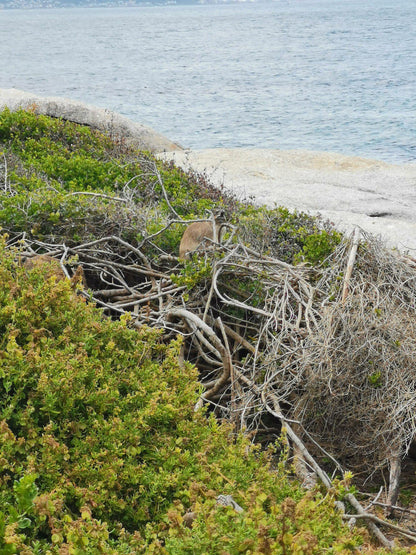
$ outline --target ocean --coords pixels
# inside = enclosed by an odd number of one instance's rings
[[[42,95],[67,97],[119,112],[135,121],[147,124],[187,148],[245,147],[320,150],[373,158],[395,163],[414,162],[416,158],[416,2],[411,0],[277,0],[260,2],[132,7],[0,10],[0,88],[16,88]]]

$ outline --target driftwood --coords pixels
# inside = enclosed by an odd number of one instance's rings
[[[348,295],[350,282],[357,253],[359,243],[360,239],[360,231],[357,226],[354,230],[352,238],[352,243],[347,265],[344,278],[343,284],[343,288],[341,298],[341,300],[344,304]]]
[[[296,466],[304,482],[311,487],[318,480],[327,488],[331,488],[331,480],[319,458],[332,460],[333,469],[339,473],[346,464],[366,477],[390,468],[390,491],[385,501],[388,506],[395,504],[400,474],[400,463],[416,434],[414,385],[416,381],[416,269],[414,264],[389,251],[373,237],[356,232],[352,238],[345,238],[330,258],[319,268],[291,265],[247,247],[235,237],[224,244],[213,242],[208,250],[198,255],[211,269],[211,276],[189,289],[175,278],[183,273],[183,263],[169,253],[155,252],[152,240],[174,223],[185,224],[172,209],[173,218],[164,228],[133,245],[114,235],[70,247],[14,237],[12,243],[29,255],[43,253],[56,258],[72,273],[78,264],[82,265],[86,280],[84,295],[111,317],[130,312],[134,327],[148,325],[164,329],[166,341],[180,333],[185,339],[181,357],[197,365],[204,390],[198,405],[207,403],[218,416],[229,420],[264,444],[275,439],[284,428],[293,448]],[[384,546],[392,546],[376,526],[383,525],[369,516],[354,497],[347,497],[361,519],[365,520]],[[407,539],[414,539],[410,531]]]

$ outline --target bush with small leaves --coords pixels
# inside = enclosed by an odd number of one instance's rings
[[[105,318],[100,311],[73,294],[68,280],[58,282],[41,267],[28,272],[14,263],[16,253],[6,250],[3,239],[0,243],[0,377],[0,501],[0,553],[204,553],[283,553],[291,541],[312,553],[320,553],[330,545],[347,550],[363,542],[357,532],[350,532],[334,509],[334,493],[323,498],[318,491],[306,495],[290,477],[284,463],[273,469],[270,457],[253,446],[241,435],[233,436],[231,428],[193,409],[201,391],[195,369],[179,359],[180,340],[165,343],[160,331],[148,328],[130,329],[128,316],[116,321]],[[215,499],[220,494],[232,495],[245,510],[241,514],[217,505]],[[182,518],[188,510],[196,513],[196,520],[189,529]]]
[[[231,195],[221,192],[206,181],[203,176],[188,174],[171,164],[162,163],[146,152],[140,152],[114,142],[108,137],[87,127],[22,110],[12,113],[6,108],[0,115],[0,145],[7,168],[7,185],[0,193],[0,225],[10,233],[25,232],[28,237],[44,240],[63,240],[68,243],[81,241],[114,233],[128,240],[133,240],[146,234],[143,218],[137,217],[137,211],[154,212],[156,217],[152,227],[152,217],[144,219],[153,229],[160,219],[159,214],[167,216],[169,209],[161,183],[179,215],[184,216],[191,213],[202,214],[217,203],[231,205],[235,202]],[[180,238],[177,234],[165,241],[165,247],[174,250]]]
[[[238,216],[240,235],[243,241],[259,252],[267,253],[288,263],[299,263],[304,262],[314,265],[320,265],[335,249],[341,239],[341,234],[334,229],[330,222],[326,222],[302,212],[291,212],[283,207],[271,208],[247,206],[241,208]]]

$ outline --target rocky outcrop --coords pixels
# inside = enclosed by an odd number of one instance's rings
[[[7,106],[12,112],[20,108],[32,108],[38,113],[82,124],[107,133],[114,137],[123,137],[127,144],[137,148],[154,152],[161,152],[181,149],[181,147],[149,127],[131,121],[127,118],[115,112],[85,104],[81,102],[59,97],[43,97],[16,89],[0,89],[0,110]]]
[[[213,183],[224,186],[243,198],[253,197],[256,202],[271,207],[275,204],[298,210],[320,215],[331,220],[341,229],[347,231],[357,225],[368,232],[381,236],[390,245],[416,254],[416,164],[393,165],[378,161],[332,153],[303,151],[282,151],[270,149],[242,149],[212,149],[161,154],[162,159],[174,161],[182,167],[205,173]]]

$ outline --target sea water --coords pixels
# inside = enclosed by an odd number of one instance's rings
[[[119,112],[135,121],[149,125],[184,146],[192,148],[237,147],[326,150],[402,163],[416,160],[416,0],[277,0],[268,2],[111,8],[82,8],[27,10],[0,10],[0,88],[17,88],[42,95],[68,97]]]

